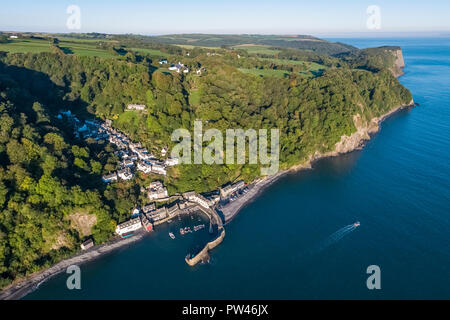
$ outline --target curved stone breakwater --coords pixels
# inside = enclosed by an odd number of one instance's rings
[[[209,251],[218,246],[223,240],[225,236],[225,230],[223,226],[222,220],[216,211],[212,209],[206,209],[200,206],[197,207],[208,216],[210,220],[211,225],[217,226],[217,230],[219,234],[217,238],[207,243],[204,248],[193,257],[189,257],[189,254],[185,259],[186,263],[190,266],[194,266],[200,262],[204,262],[209,260]]]

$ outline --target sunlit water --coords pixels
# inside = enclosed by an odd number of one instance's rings
[[[314,169],[285,177],[266,190],[263,195],[244,209],[226,228],[227,233],[224,242],[213,251],[210,264],[188,267],[184,261],[185,254],[207,238],[207,227],[204,234],[192,234],[172,240],[168,237],[169,225],[146,239],[82,266],[82,290],[68,290],[65,283],[68,275],[61,274],[42,284],[39,289],[25,298],[32,299],[108,298],[123,299],[217,298],[222,299],[259,298],[370,298],[450,298],[450,93],[450,39],[338,39],[360,47],[370,47],[382,45],[402,45],[407,68],[401,82],[411,90],[419,107],[396,114],[383,123],[381,132],[361,151],[318,162]],[[378,265],[381,270],[381,290],[368,290],[366,286],[368,265]],[[335,232],[359,220],[362,226],[343,233]]]

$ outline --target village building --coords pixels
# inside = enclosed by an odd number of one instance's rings
[[[146,160],[150,159],[150,155],[146,149],[144,148],[139,148],[135,151],[140,160]]]
[[[116,228],[116,233],[120,235],[135,231],[142,227],[141,221],[139,217],[132,219],[123,223],[118,225]]]
[[[81,244],[80,246],[82,250],[87,250],[95,245],[94,244],[94,243],[92,239],[90,239],[86,241]]]
[[[195,196],[195,192],[194,191],[191,191],[183,193],[183,197],[187,200],[191,200],[189,199]]]
[[[122,163],[122,167],[132,167],[134,166],[134,162],[130,159],[128,160],[124,160]]]
[[[169,219],[170,218],[171,218],[177,215],[179,211],[179,207],[177,203],[176,203],[167,209]]]
[[[190,201],[198,204],[205,208],[209,208],[210,207],[210,203],[206,198],[201,195],[198,194],[193,191],[189,192],[187,192],[183,194],[183,197],[188,200]]]
[[[206,198],[199,194],[197,194],[193,197],[191,197],[190,201],[194,202],[200,205],[205,208],[209,208],[210,206],[210,200],[209,202]]]
[[[152,170],[152,166],[149,164],[145,162],[141,161],[140,160],[137,164],[137,170],[144,172],[146,174],[150,173]]]
[[[110,174],[104,175],[102,178],[103,182],[108,183],[115,181],[117,181],[118,178],[116,173],[112,173]]]
[[[142,214],[141,219],[142,227],[148,232],[153,231],[153,225],[144,214],[143,216]]]
[[[155,163],[153,163],[152,166],[152,172],[157,174],[164,175],[164,177],[167,173],[165,166],[161,164]]]
[[[212,206],[216,204],[220,201],[220,195],[216,194],[212,194],[214,195],[210,195],[205,198],[209,201],[211,207]]]
[[[227,197],[237,191],[245,187],[245,182],[241,180],[233,184],[230,184],[220,189],[220,194],[222,198],[223,199]]]
[[[131,168],[124,168],[126,169],[119,170],[117,173],[118,177],[123,180],[129,180],[133,178],[133,174],[130,169]]]
[[[164,199],[168,197],[168,192],[166,188],[164,187],[156,189],[151,189],[148,193],[148,198],[151,202],[153,200]]]
[[[131,142],[129,145],[130,150],[136,153],[138,149],[142,148],[142,147],[141,143],[137,143]]]
[[[169,157],[169,158],[165,160],[165,165],[168,166],[174,166],[179,164],[179,159],[174,157]]]
[[[161,207],[163,208],[158,209],[147,214],[147,218],[151,221],[156,222],[165,219],[167,216],[167,208],[165,207]]]
[[[149,204],[143,207],[142,210],[144,214],[145,212],[145,214],[152,211],[156,209],[156,207],[154,203],[150,203],[152,204]]]

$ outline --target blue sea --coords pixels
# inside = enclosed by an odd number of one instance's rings
[[[193,233],[182,237],[177,232],[175,241],[170,239],[167,232],[179,229],[179,224],[195,224],[197,220],[175,221],[149,237],[94,261],[81,266],[81,290],[68,290],[66,284],[67,274],[61,274],[40,285],[39,289],[24,298],[29,299],[311,299],[450,299],[450,38],[346,39],[329,39],[348,43],[361,48],[385,45],[397,45],[402,47],[406,65],[405,74],[399,80],[409,89],[420,106],[396,114],[384,122],[380,131],[363,150],[338,157],[317,162],[312,170],[292,174],[279,180],[248,206],[226,227],[227,233],[223,243],[212,251],[211,263],[190,268],[184,261],[184,257],[204,234]],[[372,265],[379,266],[381,289],[369,290],[366,285],[367,268]],[[356,221],[362,223],[358,228],[350,227]]]

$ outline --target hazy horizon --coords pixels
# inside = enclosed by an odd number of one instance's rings
[[[128,33],[148,35],[191,33],[222,34],[306,34],[317,35],[365,33],[372,36],[384,33],[423,32],[450,33],[450,19],[446,16],[450,9],[450,2],[441,0],[430,1],[426,3],[416,0],[380,1],[352,0],[337,2],[330,0],[324,0],[319,2],[283,0],[276,1],[268,0],[251,0],[243,1],[231,0],[221,3],[202,0],[195,0],[188,3],[178,0],[174,0],[170,4],[135,0],[125,2],[99,0],[94,2],[85,0],[62,1],[54,2],[46,0],[35,2],[28,0],[19,0],[3,4],[3,9],[0,13],[0,31],[63,33],[69,32],[123,34]],[[67,22],[73,11],[73,6],[79,9],[80,25],[74,29],[67,28]],[[380,24],[378,28],[372,29],[368,28],[367,21],[374,12],[371,6],[377,6]]]

